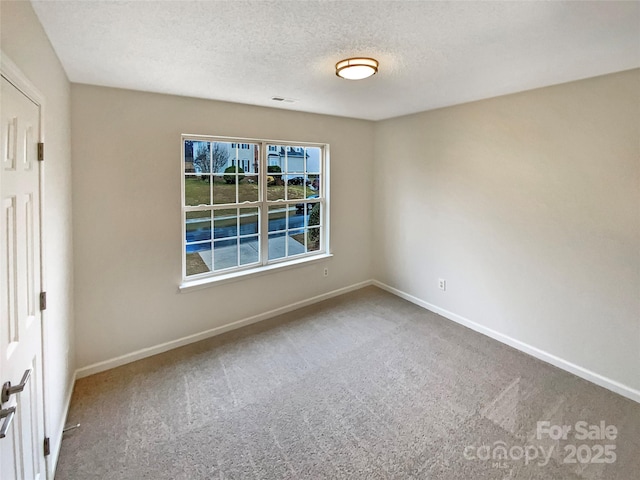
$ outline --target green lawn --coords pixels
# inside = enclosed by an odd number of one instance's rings
[[[211,191],[209,182],[200,179],[196,177],[191,178],[187,177],[185,180],[185,204],[189,206],[206,205],[211,205]],[[313,194],[312,190],[305,191],[304,185],[272,185],[267,187],[267,200],[276,200],[285,198],[285,188],[288,192],[288,199],[304,199],[306,194]],[[236,184],[228,184],[221,178],[215,178],[213,185],[213,198],[214,204],[236,203]],[[256,201],[259,199],[258,194],[258,184],[249,182],[247,177],[246,177],[238,183],[238,198],[239,202],[248,201]]]
[[[185,178],[185,204],[190,206],[207,205],[211,205],[211,189],[210,183],[197,178]],[[227,184],[222,180],[215,179],[213,186],[214,204],[236,203],[236,184]],[[245,179],[238,184],[239,201],[258,201],[258,185],[255,183],[249,183]]]
[[[185,204],[189,206],[211,205],[211,188],[210,183],[196,177],[186,177],[185,182]],[[310,195],[315,193],[309,189],[305,191],[305,187],[298,185],[269,185],[267,189],[268,200],[284,199],[286,189],[290,199],[305,199],[305,193]],[[213,186],[213,199],[215,205],[236,202],[236,184],[228,184],[221,178],[215,178]],[[240,202],[247,201],[259,201],[259,191],[258,184],[249,182],[247,176],[238,183],[238,198]],[[199,211],[195,212],[189,212],[187,218],[191,219],[198,218],[207,218],[211,216],[210,211]],[[216,216],[236,216],[236,209],[216,210]],[[220,226],[230,226],[237,221],[233,218],[216,223]],[[285,216],[285,211],[270,214],[270,218],[281,218]],[[203,225],[191,224],[186,225],[187,230],[198,229]],[[250,217],[241,217],[241,223],[247,223],[254,220]]]

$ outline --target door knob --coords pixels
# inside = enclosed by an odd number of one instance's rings
[[[6,382],[2,387],[1,395],[0,397],[1,403],[7,402],[12,394],[18,393],[23,391],[30,377],[32,370],[28,368],[23,375],[20,384],[11,387],[11,382]]]
[[[5,438],[6,434],[15,414],[16,408],[15,406],[7,409],[0,410],[0,420],[4,419],[0,428],[0,439]]]

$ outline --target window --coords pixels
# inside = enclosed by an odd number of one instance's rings
[[[305,258],[328,254],[327,175],[327,144],[308,144],[182,135],[183,167],[183,198],[182,202],[183,248],[183,280],[187,281],[251,270],[258,270],[278,264],[286,265]]]

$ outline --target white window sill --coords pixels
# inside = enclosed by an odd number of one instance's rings
[[[180,293],[185,293],[210,287],[217,285],[229,283],[268,274],[276,271],[280,271],[305,266],[326,260],[334,256],[330,253],[316,255],[279,263],[272,264],[241,271],[183,282],[179,287]]]

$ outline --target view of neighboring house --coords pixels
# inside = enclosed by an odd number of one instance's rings
[[[194,141],[185,141],[185,173],[203,173],[211,170],[215,173],[221,173],[230,166],[238,166],[248,174],[258,173],[259,165],[259,145],[246,143],[211,142]],[[320,159],[320,148],[274,145],[267,145],[267,165],[280,167],[281,171],[294,174],[313,173],[319,173]],[[294,177],[298,175],[290,175],[286,177]]]

